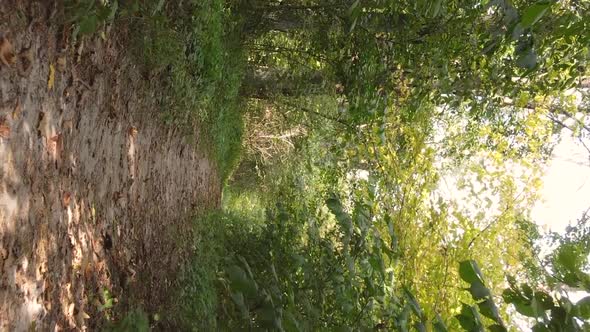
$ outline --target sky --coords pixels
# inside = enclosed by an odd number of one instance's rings
[[[542,198],[534,207],[532,211],[532,217],[534,221],[546,230],[551,230],[557,232],[564,232],[567,226],[574,223],[590,206],[590,153],[566,131],[563,132],[562,140],[555,148],[543,180],[544,184],[541,194]],[[590,147],[590,140],[585,143]]]

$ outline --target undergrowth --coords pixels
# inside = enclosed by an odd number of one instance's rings
[[[131,29],[129,44],[136,61],[143,69],[151,84],[151,89],[157,92],[162,110],[162,117],[167,124],[182,128],[187,135],[209,150],[216,160],[221,178],[227,179],[236,165],[240,155],[243,127],[242,113],[243,105],[238,94],[243,77],[244,59],[242,52],[240,25],[233,10],[231,0],[206,0],[187,2],[170,2],[158,0],[132,1],[66,0],[66,17],[73,26],[74,39],[96,34],[105,38],[104,27],[118,18],[122,22],[126,22]]]
[[[205,0],[192,3],[168,7],[159,12],[151,10],[149,5],[142,11],[141,18],[135,21],[137,58],[152,74],[156,74],[159,78],[156,89],[163,89],[161,103],[164,113],[164,119],[167,123],[186,128],[191,133],[200,130],[197,140],[202,140],[202,146],[208,147],[217,161],[221,176],[224,180],[229,176],[239,157],[243,127],[239,91],[242,80],[243,58],[239,35],[239,27],[235,22],[228,4],[223,0]]]

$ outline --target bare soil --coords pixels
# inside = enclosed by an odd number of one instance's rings
[[[157,82],[137,68],[126,49],[124,28],[73,43],[70,28],[64,23],[63,8],[51,1],[0,0],[0,331],[47,330],[93,330],[104,324],[108,311],[100,310],[105,301],[101,294],[107,289],[121,306],[129,298],[152,313],[158,312],[174,290],[173,282],[178,268],[186,258],[185,241],[190,235],[191,216],[195,210],[219,206],[221,184],[213,162],[205,151],[188,142],[179,131],[163,124],[159,117],[160,107],[157,103]]]

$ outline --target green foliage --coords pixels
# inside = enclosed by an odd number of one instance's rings
[[[160,101],[164,113],[163,118],[169,124],[183,128],[190,135],[194,135],[195,125],[199,127],[200,132],[197,141],[203,141],[200,145],[210,149],[218,164],[221,178],[227,178],[235,166],[240,154],[243,127],[239,91],[242,78],[243,57],[239,42],[240,27],[231,19],[233,14],[225,0],[209,0],[182,4],[164,6],[162,1],[149,1],[138,8],[130,18],[137,35],[133,40],[137,61],[142,63],[148,74],[160,78],[153,88],[161,92]]]
[[[73,22],[75,25],[73,33],[74,39],[79,35],[83,36],[87,35],[91,35],[98,31],[100,27],[113,21],[117,13],[119,8],[117,0],[102,1],[96,0],[68,0],[65,4],[66,14],[70,22]]]
[[[150,331],[149,319],[146,313],[142,309],[138,308],[128,312],[121,321],[111,324],[104,329],[104,331],[113,332],[145,332]]]
[[[536,319],[537,330],[559,330],[551,326],[582,326],[572,317],[588,317],[588,299],[576,305],[532,285],[533,280],[552,287],[560,282],[571,287],[588,287],[586,256],[590,247],[582,228],[577,237],[554,239],[561,244],[542,267],[536,261],[536,228],[526,221],[540,185],[541,170],[551,151],[558,104],[566,104],[572,120],[580,109],[566,102],[563,93],[588,75],[588,9],[585,3],[534,1],[413,1],[334,0],[238,1],[208,0],[187,2],[134,1],[119,9],[90,2],[76,11],[81,32],[91,32],[102,23],[104,9],[125,17],[137,34],[132,38],[137,61],[143,65],[144,75],[154,79],[166,122],[191,132],[197,125],[201,144],[210,148],[217,161],[221,178],[229,180],[223,196],[223,210],[195,220],[193,260],[183,267],[177,304],[166,316],[187,330],[389,330],[484,331],[505,331],[512,327],[512,305],[518,313]],[[516,275],[504,293],[504,303],[496,304],[493,296],[505,287],[505,273]],[[246,144],[253,144],[242,150],[243,116],[249,120]],[[448,179],[457,197],[451,197],[442,189]],[[485,276],[471,257],[478,257]],[[541,277],[547,265],[551,278]]]
[[[223,260],[226,254],[225,243],[225,236],[224,232],[228,219],[219,214],[213,213],[207,216],[195,220],[194,238],[192,242],[194,253],[190,262],[184,265],[180,274],[179,281],[181,286],[177,295],[176,306],[164,317],[171,320],[185,330],[214,330],[217,325],[217,313],[218,299],[217,281],[219,270],[222,266]]]
[[[511,304],[518,313],[523,316],[533,318],[532,331],[586,331],[590,326],[588,322],[590,303],[590,297],[585,297],[574,303],[570,300],[570,294],[562,287],[582,287],[586,292],[590,291],[588,284],[584,285],[576,278],[586,279],[589,274],[579,269],[588,263],[587,249],[582,251],[575,251],[571,249],[579,245],[585,247],[588,236],[587,216],[583,215],[576,226],[570,227],[564,235],[556,236],[558,245],[548,257],[549,261],[553,262],[547,276],[542,285],[536,287],[526,282],[518,283],[514,277],[508,276],[508,288],[503,291],[502,298],[506,303]],[[477,303],[480,313],[494,322],[493,329],[491,325],[487,328],[494,331],[506,331],[493,298],[490,294],[490,290],[485,287],[483,279],[475,276],[480,276],[479,269],[474,261],[464,261],[459,265],[463,281],[471,284],[470,290],[473,300],[478,301],[482,299],[477,292],[473,292],[474,285],[485,288],[487,295],[484,300]],[[476,330],[483,325],[483,321],[478,317],[476,308],[465,304],[464,309],[456,318],[461,322],[461,326],[467,331]],[[573,279],[562,278],[573,273]],[[553,280],[559,280],[563,284],[554,284]]]

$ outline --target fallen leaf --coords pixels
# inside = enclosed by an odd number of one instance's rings
[[[48,90],[52,90],[55,82],[55,69],[53,65],[54,64],[50,64],[49,71],[49,76],[47,86],[48,86]]]
[[[7,122],[5,118],[0,118],[0,137],[7,139],[10,135],[11,129]]]
[[[71,193],[66,191],[63,195],[63,206],[66,207],[69,205],[71,198]]]
[[[31,70],[33,61],[32,50],[30,47],[29,48],[23,49],[19,55],[18,70],[19,74],[22,76],[28,76]]]
[[[19,100],[17,99],[15,107],[12,113],[12,118],[14,119],[18,118],[18,117],[22,111],[22,108]]]
[[[57,134],[50,138],[51,141],[56,143],[60,140],[61,136],[61,134]]]
[[[13,47],[12,45],[8,39],[4,37],[3,36],[0,40],[0,62],[7,66],[11,66],[15,61],[16,57],[14,53]]]
[[[55,158],[59,161],[62,153],[63,148],[63,144],[62,135],[58,134],[51,137],[50,136],[48,143],[50,151],[53,153]]]

